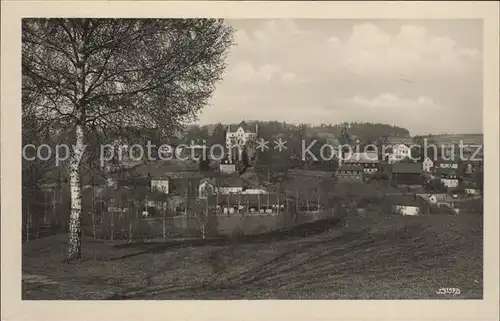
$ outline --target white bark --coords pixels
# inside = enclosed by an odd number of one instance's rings
[[[80,161],[82,157],[84,149],[84,135],[83,128],[79,123],[76,127],[76,144],[73,148],[73,152],[71,156],[70,167],[70,185],[71,207],[69,223],[69,243],[67,260],[79,259],[81,255],[81,224],[82,202],[80,172]]]
[[[206,229],[205,224],[202,224],[201,232],[202,234],[202,239],[206,239]]]
[[[166,206],[164,202],[162,202],[162,236],[165,241],[166,238]]]

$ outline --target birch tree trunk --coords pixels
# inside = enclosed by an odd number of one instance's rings
[[[70,164],[70,186],[71,208],[69,222],[69,245],[66,260],[70,260],[79,259],[81,256],[82,247],[81,238],[82,235],[81,224],[82,202],[80,174],[80,162],[84,148],[84,135],[83,128],[79,123],[76,127],[76,144],[74,147],[74,151],[72,154]]]
[[[85,148],[84,141],[88,132],[104,137],[109,133],[129,140],[134,134],[132,128],[164,128],[160,136],[165,136],[178,129],[207,104],[208,100],[225,69],[225,57],[233,43],[233,28],[220,19],[60,19],[29,18],[22,21],[22,60],[23,72],[22,83],[23,99],[27,97],[31,104],[23,104],[23,112],[42,119],[43,123],[68,133],[76,129],[76,146],[71,147],[70,170],[70,209],[66,208],[67,203],[61,204],[62,225],[69,230],[69,236],[66,261],[81,258],[82,246],[82,195],[80,178],[82,173],[80,161]],[[67,209],[71,214],[65,215]]]
[[[164,202],[162,202],[162,237],[164,241],[166,238],[166,207]]]
[[[204,241],[206,238],[206,226],[205,222],[202,222],[201,228],[202,238]]]

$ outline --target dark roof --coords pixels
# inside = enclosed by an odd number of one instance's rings
[[[378,163],[378,154],[374,153],[354,153],[350,155],[350,157],[344,159],[344,163]]]
[[[383,163],[382,163],[380,167],[380,172],[386,173],[390,171],[391,167],[391,164]]]
[[[422,172],[422,167],[420,163],[407,163],[397,162],[399,163],[395,163],[391,164],[391,169],[392,173],[417,174],[423,173]]]
[[[288,170],[288,174],[291,175],[303,176],[320,177],[331,177],[333,176],[333,172],[328,171],[310,170],[294,169],[290,169],[292,170]]]
[[[237,129],[241,127],[246,133],[253,132],[254,132],[250,126],[244,121],[243,121],[236,126],[237,127],[231,128],[233,126],[229,125],[229,131],[237,130]]]
[[[82,184],[83,186],[88,185],[102,185],[106,184],[106,178],[104,174],[102,173],[95,173],[91,175],[84,175],[82,178]]]
[[[435,172],[437,173],[435,174],[446,175],[450,175],[452,174],[457,175],[457,170],[452,168],[436,168]]]
[[[244,121],[243,121],[236,127],[238,128],[240,127],[244,129],[245,132],[252,132],[252,131],[248,124]]]
[[[472,182],[467,182],[464,184],[464,188],[475,189],[477,188],[476,184]]]
[[[227,177],[221,176],[223,177],[219,177],[215,178],[214,184],[219,187],[241,187],[245,186],[245,182],[241,177],[237,176],[225,176]]]
[[[48,168],[47,168],[43,174],[41,176],[39,183],[41,185],[47,185],[56,184],[56,185],[60,182],[64,182],[65,180],[69,181],[68,173],[63,166],[52,166]]]
[[[154,190],[150,191],[145,188],[140,189],[132,187],[126,186],[119,186],[115,188],[106,188],[103,193],[108,197],[116,199],[117,198],[123,198],[129,201],[137,200],[138,196],[140,198],[147,196],[151,200],[157,200],[164,199],[167,197],[164,193]]]
[[[202,172],[196,171],[181,171],[177,172],[168,172],[163,175],[164,176],[158,177],[154,177],[151,179],[164,179],[162,178],[171,179],[201,179],[205,177]]]
[[[343,164],[338,167],[337,171],[362,171],[363,169],[363,167],[359,165],[347,164]]]
[[[132,177],[124,179],[120,179],[117,181],[117,185],[121,187],[126,187],[126,186],[130,187],[137,186],[147,186],[148,184],[148,178],[146,177]]]

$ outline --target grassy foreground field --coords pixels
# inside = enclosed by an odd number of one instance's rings
[[[407,217],[368,213],[349,218],[348,226],[336,221],[322,221],[285,233],[277,233],[235,241],[214,240],[183,242],[165,242],[134,244],[115,243],[84,239],[84,257],[80,263],[62,263],[66,244],[66,235],[53,236],[23,245],[23,299],[86,299],[272,299],[481,299],[483,286],[483,265],[482,215],[466,214],[457,216],[445,215]],[[460,288],[460,295],[439,295],[435,292],[440,288]]]

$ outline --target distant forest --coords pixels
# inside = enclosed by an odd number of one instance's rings
[[[334,142],[342,143],[342,140],[353,139],[358,139],[364,143],[372,143],[376,142],[383,137],[410,137],[409,130],[401,127],[379,123],[362,122],[360,123],[356,122],[335,124],[327,124],[315,125],[303,124],[297,125],[284,122],[272,121],[246,121],[250,128],[254,128],[258,123],[259,133],[259,137],[268,138],[279,136],[289,136],[292,134],[318,139],[322,138]],[[212,143],[223,143],[226,129],[228,125],[234,128],[239,124],[224,124],[219,123],[206,125],[190,125],[186,130],[181,140],[187,142],[202,140]]]

